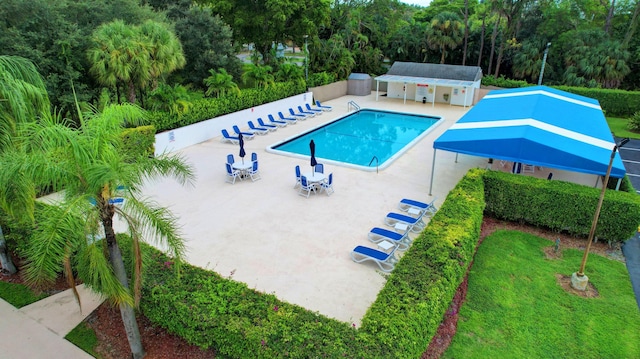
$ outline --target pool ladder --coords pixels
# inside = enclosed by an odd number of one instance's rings
[[[377,157],[377,156],[374,155],[369,163],[370,164],[367,166],[371,166],[371,165],[375,159],[376,162],[376,172],[378,175],[378,171],[379,161]]]
[[[348,102],[348,113],[349,111],[350,113],[352,106],[355,111],[360,110],[360,106],[357,104],[352,100]]]

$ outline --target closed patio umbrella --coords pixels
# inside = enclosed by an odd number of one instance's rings
[[[244,164],[244,157],[246,154],[244,147],[244,143],[243,136],[240,132],[240,134],[238,134],[239,140],[239,144],[240,148],[239,155],[242,159],[242,163]]]
[[[310,153],[311,155],[310,164],[312,168],[312,174],[315,170],[315,166],[317,165],[317,162],[315,156],[315,144],[313,140],[313,138],[310,142],[309,147],[310,145]]]

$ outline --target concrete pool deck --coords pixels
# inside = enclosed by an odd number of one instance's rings
[[[171,210],[179,218],[188,251],[185,260],[197,266],[214,270],[223,276],[246,283],[250,288],[275,295],[282,300],[339,320],[357,325],[385,283],[385,279],[374,263],[357,264],[351,260],[350,253],[356,245],[375,247],[366,237],[372,227],[386,227],[383,221],[388,212],[397,212],[397,204],[402,197],[430,202],[434,197],[438,206],[443,202],[447,194],[470,168],[487,166],[487,158],[459,155],[457,164],[453,153],[438,150],[432,197],[428,196],[433,154],[432,142],[470,108],[438,104],[434,105],[381,97],[376,101],[374,92],[368,96],[345,96],[322,104],[333,106],[334,110],[245,142],[246,161],[250,160],[251,152],[257,152],[262,179],[255,182],[249,180],[225,183],[225,163],[227,154],[232,153],[238,162],[238,146],[221,142],[220,137],[179,151],[194,168],[197,176],[195,186],[183,188],[172,180],[165,180],[147,185],[143,192]],[[325,174],[333,172],[335,193],[329,197],[324,194],[312,195],[307,199],[294,190],[295,177],[294,166],[300,165],[303,173],[310,168],[309,161],[266,152],[268,146],[346,114],[350,100],[355,101],[360,107],[441,116],[446,120],[387,168],[378,173],[325,164]],[[589,182],[593,185],[595,177],[591,176]]]

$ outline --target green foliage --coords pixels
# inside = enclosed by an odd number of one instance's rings
[[[155,126],[142,126],[123,130],[122,137],[123,135],[123,152],[126,153],[133,158],[142,157],[151,157],[154,155],[155,133]]]
[[[542,249],[552,247],[552,242],[532,235],[514,231],[498,231],[486,238],[476,253],[473,268],[469,273],[467,297],[460,311],[457,332],[442,358],[640,358],[640,315],[624,264],[592,253],[587,264],[587,274],[600,295],[596,298],[584,298],[568,292],[559,285],[556,278],[561,274],[567,276],[577,270],[582,256],[582,250],[564,249],[558,259],[547,259]]]
[[[0,280],[0,297],[9,303],[17,308],[21,308],[27,305],[31,304],[44,298],[48,296],[48,295],[44,293],[36,294],[30,288],[23,284],[9,283]]]
[[[482,77],[481,84],[484,86],[493,86],[503,88],[518,88],[522,87],[533,86],[532,85],[523,80],[516,80],[508,79],[501,75],[498,79],[491,75],[486,75]]]
[[[213,348],[226,357],[277,358],[289,357],[298,358],[308,357],[351,358],[378,358],[419,357],[435,333],[444,314],[471,261],[479,235],[484,205],[483,194],[482,170],[472,170],[452,191],[429,225],[402,258],[376,301],[365,316],[362,327],[357,329],[348,324],[327,318],[295,305],[280,301],[275,296],[250,289],[244,284],[224,278],[213,272],[188,265],[183,266],[181,277],[176,279],[172,260],[151,247],[144,247],[151,261],[146,271],[141,309],[150,320],[202,348]]]
[[[640,111],[637,111],[629,118],[628,123],[628,129],[632,131],[639,132],[640,132]]]
[[[180,117],[183,113],[188,112],[191,106],[191,97],[187,88],[179,84],[176,84],[172,87],[169,85],[161,83],[157,88],[150,93],[145,105],[153,111],[162,111]]]
[[[336,77],[335,74],[330,73],[326,72],[321,72],[317,73],[314,73],[309,75],[309,79],[308,84],[309,87],[314,87],[326,85],[332,83],[336,81]]]
[[[241,90],[240,94],[236,96],[230,95],[217,98],[207,98],[193,101],[190,111],[184,114],[180,117],[171,115],[166,113],[156,112],[150,113],[149,120],[155,127],[158,132],[165,131],[203,121],[213,118],[282,99],[288,97],[303,93],[307,90],[304,82],[288,82],[286,83],[276,83],[265,89],[247,89]]]
[[[64,337],[64,338],[70,342],[94,357],[99,358],[99,355],[95,351],[95,349],[98,344],[98,340],[95,332],[86,322],[82,322]]]
[[[620,138],[640,139],[640,132],[632,132],[628,127],[628,119],[624,118],[615,117],[607,116],[606,119],[610,129],[614,136]]]
[[[491,170],[484,177],[487,214],[496,218],[528,224],[557,231],[565,231],[573,235],[586,237],[590,230],[594,213],[600,194],[600,189],[559,181],[549,181],[526,176],[518,176]],[[640,222],[640,198],[634,193],[608,190],[605,196],[595,236],[610,241],[624,241],[635,233]]]
[[[613,89],[586,88],[580,87],[555,86],[557,89],[573,93],[579,95],[596,99],[598,100],[603,110],[607,116],[612,116],[629,117],[640,110],[640,91],[629,91]]]

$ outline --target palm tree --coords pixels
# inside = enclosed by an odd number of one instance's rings
[[[427,33],[427,42],[432,49],[438,49],[441,53],[441,59],[440,63],[444,65],[447,49],[455,49],[462,41],[462,24],[459,17],[455,14],[451,12],[442,12],[435,16],[431,22],[431,26]]]
[[[140,26],[139,31],[140,40],[144,43],[150,57],[149,62],[149,74],[151,82],[151,91],[155,90],[158,85],[158,79],[162,76],[170,73],[185,66],[186,62],[181,43],[176,35],[164,24],[150,20],[148,20]]]
[[[120,102],[119,85],[127,85],[127,98],[130,103],[135,103],[136,97],[136,83],[146,82],[150,74],[150,67],[148,50],[136,39],[136,31],[134,27],[127,25],[120,19],[97,27],[92,36],[92,45],[88,51],[88,57],[91,64],[90,70],[101,84],[105,86],[115,88],[118,100]]]
[[[274,77],[271,73],[273,69],[269,66],[265,66],[250,64],[245,64],[244,71],[242,75],[242,79],[245,84],[252,80],[256,88],[266,88],[275,83]]]
[[[27,59],[20,57],[2,55],[0,59],[0,154],[12,147],[17,126],[23,123],[34,121],[37,117],[48,114],[50,110],[50,104],[47,92],[42,78],[33,63]],[[3,186],[0,190],[0,203],[3,209],[11,214],[20,207],[14,201],[18,187]],[[12,274],[17,272],[16,267],[12,261],[8,251],[5,238],[0,226],[0,263],[3,271]],[[16,184],[20,186],[26,182]]]
[[[0,162],[8,169],[0,175],[0,188],[11,184],[22,177],[30,179],[33,186],[50,185],[65,195],[60,201],[35,212],[37,226],[25,251],[27,262],[24,269],[24,278],[30,284],[36,286],[54,280],[63,269],[71,286],[75,288],[74,273],[93,290],[106,296],[110,302],[119,307],[134,358],[142,358],[144,354],[133,308],[139,304],[141,285],[141,251],[140,242],[144,239],[153,239],[179,261],[184,251],[184,244],[178,233],[177,221],[167,210],[140,196],[140,191],[146,180],[162,176],[173,177],[183,184],[191,182],[194,177],[191,167],[178,156],[164,155],[153,158],[139,154],[125,153],[122,149],[124,145],[121,134],[124,118],[129,123],[137,123],[145,114],[137,105],[108,105],[102,112],[81,116],[79,128],[71,128],[51,117],[21,127],[19,133],[20,148],[9,156],[0,156]],[[118,238],[114,230],[114,217],[116,213],[127,225],[132,241],[126,248],[132,260],[132,273],[127,273]],[[121,208],[115,206],[111,199],[120,196],[126,200]],[[129,287],[129,276],[134,284]],[[33,208],[33,195],[29,202]]]
[[[211,75],[204,80],[204,83],[207,87],[206,96],[216,95],[215,97],[223,96],[229,94],[239,94],[240,90],[235,82],[233,82],[233,76],[227,73],[227,71],[223,68],[219,68],[217,73],[214,69],[210,69],[209,72]]]

